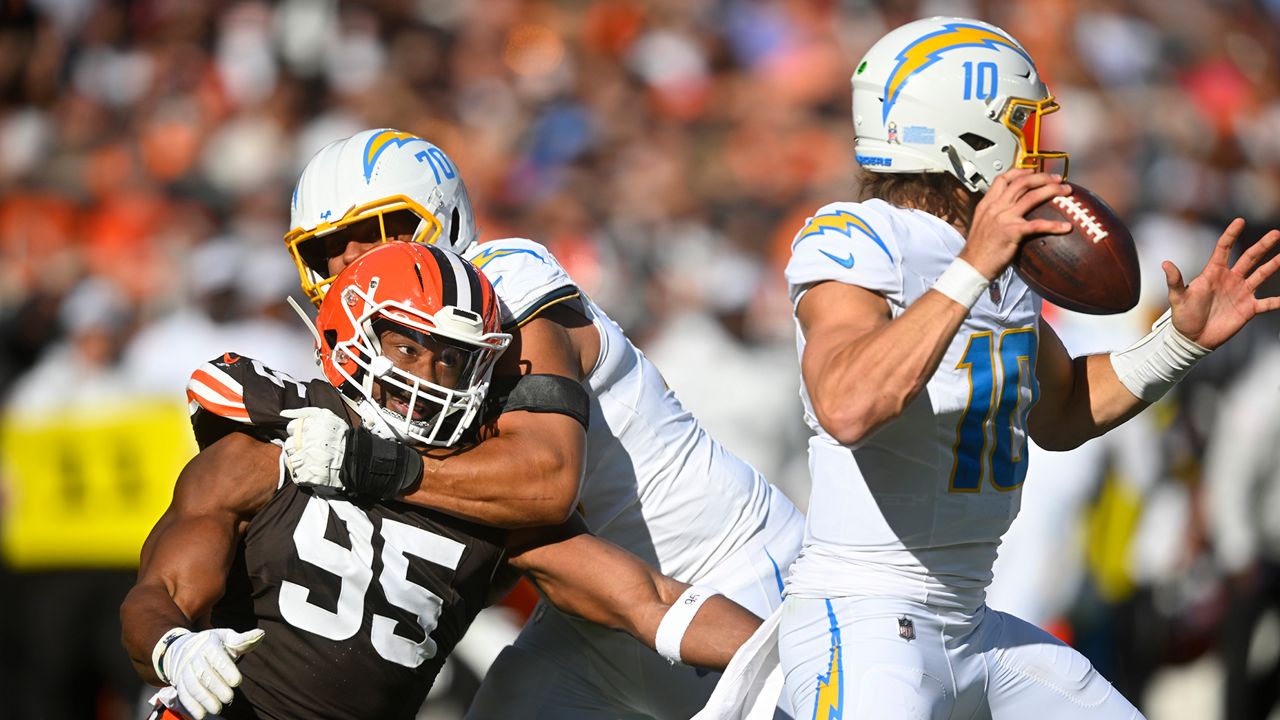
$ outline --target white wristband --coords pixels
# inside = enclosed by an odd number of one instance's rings
[[[1174,385],[1186,376],[1193,366],[1211,351],[1182,335],[1172,324],[1169,310],[1152,325],[1152,332],[1128,348],[1111,354],[1112,365],[1121,383],[1136,397],[1150,403],[1157,401]]]
[[[163,660],[166,653],[175,640],[184,635],[190,634],[191,630],[181,627],[175,627],[164,633],[153,647],[152,656],[152,666],[160,680],[166,684],[172,684],[163,668]]]
[[[707,599],[722,593],[709,587],[691,586],[680,595],[665,614],[659,624],[656,635],[655,648],[661,655],[672,663],[681,662],[680,648],[682,639],[698,610]]]
[[[933,289],[967,308],[972,308],[991,282],[966,261],[957,257],[937,280],[934,285]]]

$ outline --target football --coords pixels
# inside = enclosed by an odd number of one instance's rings
[[[1079,312],[1099,315],[1122,313],[1137,305],[1140,288],[1140,272],[1135,244],[1127,227],[1101,198],[1079,184],[1068,183],[1072,188],[1072,194],[1056,197],[1032,210],[1027,217],[1069,221],[1073,227],[1069,234],[1034,236],[1024,242],[1014,262],[1015,270],[1022,279],[1045,299],[1063,308]]]

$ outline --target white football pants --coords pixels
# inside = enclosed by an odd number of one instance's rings
[[[778,652],[785,675],[785,696],[790,698],[797,717],[818,720],[1016,720],[1073,720],[1080,718],[1123,720],[1142,718],[1140,712],[1098,673],[1084,656],[1034,625],[985,606],[972,615],[929,608],[922,604],[901,599],[861,598],[820,599],[788,597],[783,605]]]

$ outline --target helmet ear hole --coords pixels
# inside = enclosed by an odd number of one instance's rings
[[[975,133],[968,132],[959,136],[961,140],[971,147],[975,151],[980,151],[992,147],[995,143],[991,140]]]
[[[325,329],[323,333],[324,341],[330,350],[334,349],[338,340],[338,334],[336,330],[332,329]]]
[[[460,212],[456,205],[452,210],[450,226],[450,242],[449,246],[456,249],[460,231]]]

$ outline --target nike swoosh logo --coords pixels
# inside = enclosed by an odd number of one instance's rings
[[[851,252],[846,259],[829,253],[824,250],[820,250],[821,253],[843,267],[850,270],[855,264],[855,258]]]

